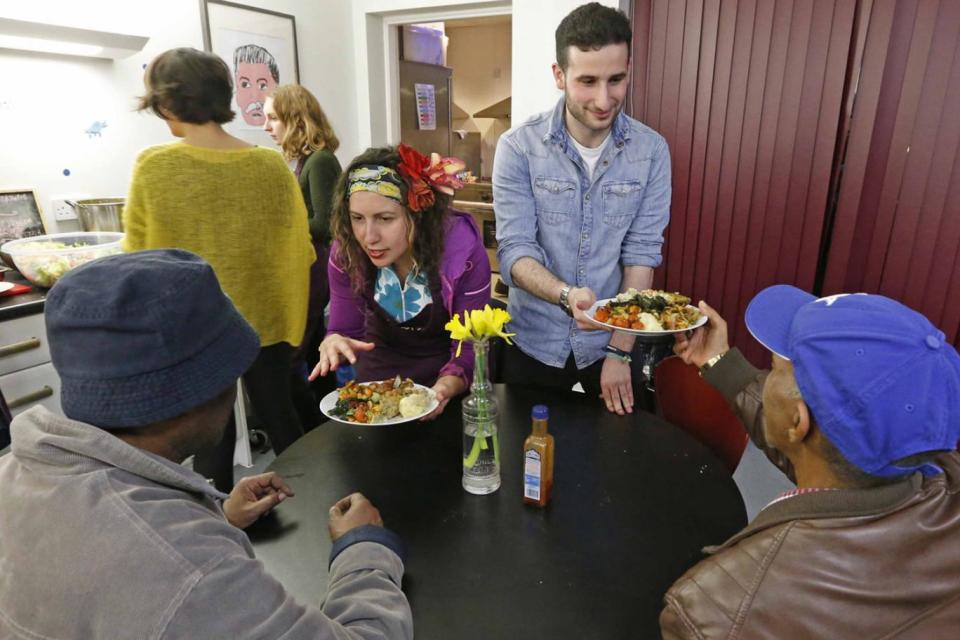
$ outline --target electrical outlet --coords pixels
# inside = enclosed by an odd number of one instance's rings
[[[63,197],[53,197],[50,202],[50,211],[52,212],[53,218],[57,221],[65,221],[78,219],[75,209],[71,205],[67,203],[67,198]],[[78,198],[68,198],[72,201]]]
[[[67,203],[65,199],[52,198],[51,201],[50,209],[56,221],[62,221],[73,220],[77,218],[74,208]]]

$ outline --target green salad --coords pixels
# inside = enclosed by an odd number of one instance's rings
[[[121,252],[118,246],[106,245],[88,245],[81,243],[70,244],[54,241],[36,241],[21,245],[13,257],[17,267],[29,281],[43,287],[50,287],[61,277],[73,268],[100,257]],[[66,253],[53,253],[61,250],[72,250]],[[82,252],[76,249],[87,249]]]

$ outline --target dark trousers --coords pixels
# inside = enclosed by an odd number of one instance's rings
[[[311,267],[307,319],[304,336],[300,346],[296,349],[293,358],[292,375],[305,378],[316,365],[319,359],[319,346],[325,336],[324,311],[329,301],[329,286],[327,272],[329,248],[321,242],[314,241],[313,245],[318,258]],[[312,394],[303,395],[296,391],[300,384],[295,384],[294,402],[305,431],[309,431],[325,419],[319,409],[319,403],[325,395],[336,388],[335,376],[321,376],[312,382],[305,382]]]
[[[547,365],[526,354],[516,346],[505,346],[501,368],[501,379],[505,383],[570,390],[578,381],[588,397],[602,404],[600,378],[605,357],[582,369],[578,369],[572,352],[568,358],[563,368]],[[646,349],[638,344],[633,353],[633,361],[631,365],[631,384],[633,391],[635,408],[651,411],[655,408],[652,393],[647,387],[644,369]]]
[[[310,396],[304,378],[290,375],[294,348],[287,343],[278,343],[261,349],[253,364],[243,376],[244,385],[249,396],[253,411],[270,438],[274,451],[278,455],[304,434],[304,430],[294,404],[295,395],[303,402],[303,395]],[[221,443],[212,448],[198,452],[194,460],[194,469],[203,476],[212,479],[219,490],[229,492],[233,486],[233,455],[236,438],[236,426],[232,415]]]

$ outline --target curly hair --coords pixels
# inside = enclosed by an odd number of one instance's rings
[[[293,160],[325,148],[333,154],[339,146],[339,141],[329,121],[315,96],[305,88],[299,85],[291,84],[277,87],[269,96],[273,101],[273,110],[286,129],[280,144],[284,157],[288,160]]]
[[[149,110],[165,120],[164,110],[181,122],[200,124],[211,122],[222,124],[232,121],[235,115],[231,108],[233,90],[230,72],[225,62],[214,54],[190,48],[176,48],[164,52],[154,58],[147,68],[145,76],[146,93],[139,98],[138,111]]]
[[[351,283],[355,291],[361,292],[374,281],[374,266],[355,237],[350,218],[349,195],[349,174],[361,165],[378,165],[397,170],[401,159],[396,147],[382,147],[368,149],[352,160],[339,177],[334,192],[331,214],[331,230],[333,237],[340,244],[336,255],[330,257],[350,275]],[[444,249],[444,231],[451,201],[451,197],[433,188],[435,199],[434,205],[413,214],[406,205],[402,205],[406,214],[414,262],[434,282],[438,281],[440,260]],[[402,197],[406,203],[406,192]]]
[[[566,71],[569,62],[568,55],[569,47],[574,46],[583,51],[600,48],[607,45],[626,43],[629,57],[632,38],[632,32],[630,21],[622,11],[605,6],[597,2],[592,2],[576,8],[562,20],[555,32],[556,56],[557,64]]]

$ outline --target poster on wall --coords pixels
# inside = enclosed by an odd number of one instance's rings
[[[21,189],[19,190],[0,190],[0,245],[8,241],[45,234],[45,221],[37,199],[36,193],[31,189]]]
[[[229,126],[244,130],[262,129],[265,121],[263,107],[266,96],[278,85],[299,83],[299,73],[295,18],[291,15],[218,0],[204,0],[203,21],[205,49],[219,55],[230,68],[234,85],[234,109],[238,115]]]
[[[425,84],[415,83],[415,94],[418,122],[418,128],[421,130],[436,130],[437,125],[436,106],[435,86],[431,84]]]

